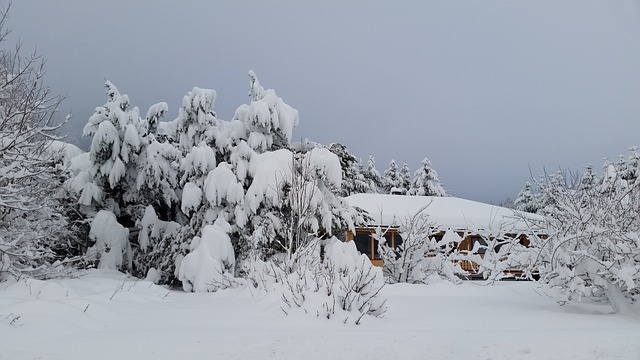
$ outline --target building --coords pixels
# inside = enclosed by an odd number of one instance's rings
[[[416,215],[424,216],[429,224],[429,235],[439,241],[445,236],[457,235],[457,240],[452,243],[460,251],[471,251],[477,243],[487,246],[486,239],[491,239],[496,236],[504,236],[518,239],[522,245],[528,246],[531,236],[545,237],[544,231],[540,226],[544,221],[543,216],[520,212],[515,210],[489,204],[453,197],[440,197],[373,194],[356,194],[345,198],[350,205],[364,210],[370,218],[364,226],[356,228],[354,233],[347,231],[346,235],[347,241],[355,241],[359,251],[368,256],[375,265],[382,266],[382,261],[378,253],[378,240],[373,236],[377,229],[381,229],[388,244],[395,247],[403,242],[399,229]],[[469,262],[461,264],[463,269],[473,272],[478,267]]]

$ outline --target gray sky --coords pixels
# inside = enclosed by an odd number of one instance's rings
[[[493,203],[516,195],[525,181],[547,169],[569,168],[580,171],[589,162],[599,168],[605,156],[614,159],[630,146],[640,144],[640,3],[636,1],[543,0],[539,1],[312,1],[215,1],[113,0],[107,1],[67,0],[20,0],[13,3],[9,25],[26,50],[36,50],[48,59],[46,83],[56,92],[67,96],[62,110],[73,112],[70,140],[77,142],[81,128],[96,107],[105,103],[103,79],[110,79],[144,114],[151,104],[165,100],[171,109],[165,120],[175,119],[183,95],[196,86],[215,89],[218,93],[216,108],[218,117],[229,121],[238,105],[248,102],[248,70],[255,70],[263,86],[274,89],[283,100],[300,111],[300,124],[294,133],[296,140],[306,138],[322,143],[341,142],[365,162],[369,154],[375,155],[378,170],[383,173],[391,159],[407,162],[413,172],[424,156],[429,157],[451,195]]]

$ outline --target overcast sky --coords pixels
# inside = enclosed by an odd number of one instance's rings
[[[392,160],[407,162],[413,172],[425,155],[431,160],[447,190],[453,195],[492,203],[516,196],[525,181],[547,169],[568,168],[579,171],[590,162],[599,168],[604,157],[615,159],[630,146],[640,144],[640,1],[504,1],[256,1],[62,0],[56,1],[14,0],[9,22],[14,40],[20,38],[26,51],[36,50],[48,59],[46,83],[56,92],[67,96],[62,111],[73,110],[70,139],[77,143],[81,128],[97,106],[105,104],[104,79],[110,79],[144,114],[149,106],[163,100],[170,105],[168,121],[176,117],[182,97],[195,86],[215,89],[219,95],[215,108],[220,119],[230,120],[238,105],[248,102],[248,70],[254,69],[264,87],[275,89],[283,100],[300,111],[300,124],[294,133],[295,140],[306,138],[322,143],[342,142],[365,163],[371,153],[381,174]]]

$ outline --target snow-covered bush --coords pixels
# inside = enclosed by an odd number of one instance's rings
[[[366,256],[359,253],[353,242],[342,242],[334,237],[324,241],[324,260],[320,261],[320,240],[316,239],[306,244],[296,252],[296,256],[288,266],[278,268],[282,279],[282,299],[284,303],[282,310],[288,314],[292,311],[301,310],[308,314],[329,319],[337,319],[345,323],[352,321],[356,324],[360,324],[364,316],[382,317],[386,311],[385,301],[379,293],[384,286],[384,279],[381,269],[373,266]],[[290,273],[282,269],[291,269]]]
[[[91,223],[91,229],[89,235],[94,244],[87,252],[91,258],[93,255],[98,262],[98,268],[125,270],[130,270],[132,263],[132,253],[129,241],[129,231],[117,222],[116,216],[112,212],[105,210],[100,210],[95,216]]]
[[[533,231],[528,232],[524,241],[525,236],[521,234],[508,234],[497,231],[496,235],[480,232],[479,236],[483,241],[475,242],[473,249],[466,254],[466,261],[470,261],[477,265],[476,275],[481,275],[483,279],[491,282],[509,278],[524,279],[532,280],[538,271],[536,264],[538,257],[534,246],[528,244],[538,244],[543,240]],[[533,230],[534,224],[531,225]]]
[[[431,276],[435,276],[447,279],[454,283],[459,283],[460,279],[455,275],[468,275],[457,263],[464,257],[456,250],[456,246],[462,241],[458,234],[451,230],[447,230],[441,240],[437,241],[433,236],[433,228],[427,216],[423,214],[423,209],[399,224],[398,233],[403,241],[392,248],[386,241],[385,230],[379,227],[374,235],[378,240],[378,250],[384,265],[383,269],[386,281],[390,283],[428,283]]]
[[[560,290],[558,301],[562,303],[587,297],[608,300],[616,311],[640,314],[640,216],[640,189],[638,181],[625,180],[615,165],[606,163],[599,181],[584,178],[594,176],[588,172],[580,179],[575,179],[571,185],[557,181],[541,181],[538,186],[543,195],[550,200],[545,210],[549,221],[550,232],[548,240],[539,243],[541,280],[550,286]],[[625,173],[637,171],[625,169]]]
[[[202,292],[215,291],[219,289],[223,289],[238,285],[234,279],[235,257],[233,248],[230,239],[225,230],[217,225],[206,225],[202,230],[202,236],[193,238],[190,247],[190,252],[182,260],[179,267],[178,276],[183,285],[184,290],[190,292]]]
[[[402,239],[402,242],[394,247],[387,243],[385,235],[388,229],[377,228],[374,236],[378,242],[378,251],[383,262],[383,271],[386,281],[390,283],[425,283],[427,276],[426,270],[430,241],[429,237],[431,233],[430,229],[431,225],[426,216],[419,211],[401,225],[398,234]]]

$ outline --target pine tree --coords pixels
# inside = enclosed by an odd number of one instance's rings
[[[195,87],[183,97],[182,104],[179,110],[178,117],[174,122],[175,129],[174,134],[177,138],[177,142],[180,149],[185,156],[191,151],[193,147],[203,143],[207,145],[211,144],[213,136],[213,128],[218,125],[218,120],[216,114],[213,109],[217,95],[215,90]]]
[[[239,107],[236,111],[234,118],[244,123],[249,133],[247,140],[248,145],[253,149],[260,152],[288,147],[291,141],[292,134],[294,127],[298,125],[299,119],[298,111],[287,104],[279,97],[278,97],[273,89],[266,90],[261,86],[257,77],[253,71],[249,71],[250,85],[249,95],[251,99],[250,104],[246,104]]]
[[[182,154],[174,145],[170,137],[158,135],[158,122],[168,109],[166,103],[159,103],[151,106],[145,119],[140,118],[138,108],[129,109],[129,96],[121,94],[111,82],[105,81],[108,99],[106,104],[97,108],[84,128],[84,135],[93,137],[89,157],[89,168],[80,169],[68,183],[68,187],[79,195],[79,203],[84,206],[82,210],[91,218],[101,210],[104,219],[108,218],[104,211],[112,213],[119,223],[130,230],[140,226],[142,220],[149,212],[153,213],[157,221],[163,220],[167,222],[176,220],[178,200],[176,192],[178,185],[178,172]],[[122,266],[133,264],[132,272],[137,275],[144,276],[149,268],[155,266],[156,262],[150,262],[149,254],[157,250],[159,240],[157,231],[154,243],[142,240],[146,234],[141,234],[133,247],[133,262],[117,262]],[[98,251],[106,251],[100,255],[100,264],[109,250],[98,246]],[[130,248],[127,238],[127,243],[120,247],[123,251]],[[92,225],[99,226],[94,219]],[[100,230],[92,228],[93,233]]]
[[[136,186],[142,204],[152,204],[154,209],[163,220],[167,221],[175,218],[175,207],[179,202],[176,192],[178,185],[179,168],[182,155],[180,151],[168,137],[158,137],[158,123],[167,110],[167,103],[158,103],[150,108],[143,124],[148,125],[143,148],[139,155],[138,164]]]
[[[539,191],[536,195],[536,202],[538,205],[538,213],[544,215],[548,215],[550,211],[553,211],[559,197],[561,197],[568,187],[564,172],[560,170],[553,174],[547,175],[537,182],[537,188],[545,191]]]
[[[411,187],[411,183],[412,179],[410,170],[408,164],[404,162],[402,167],[400,170],[399,176],[401,185],[400,187],[403,194],[407,194],[409,190]]]
[[[374,193],[379,193],[383,188],[383,179],[381,175],[376,168],[375,159],[371,154],[368,159],[367,166],[366,170],[364,172],[364,176],[370,187]]]
[[[401,179],[398,170],[396,162],[392,159],[387,169],[384,173],[384,188],[386,193],[390,193],[400,191],[401,185]]]
[[[411,195],[444,197],[448,196],[446,192],[439,181],[437,173],[433,168],[431,162],[425,157],[421,163],[421,167],[414,173],[413,181],[408,193]]]
[[[95,112],[89,119],[83,130],[84,136],[92,136],[90,155],[91,166],[89,170],[92,180],[83,185],[79,200],[82,205],[91,206],[98,210],[102,209],[112,211],[118,218],[120,223],[131,228],[135,223],[135,213],[139,198],[138,190],[136,184],[138,173],[138,157],[143,151],[147,144],[146,132],[148,128],[139,115],[138,108],[129,109],[129,99],[127,95],[122,95],[108,79],[105,83],[108,100],[106,104],[101,107],[96,108]]]
[[[337,193],[337,195],[345,197],[357,193],[369,193],[373,192],[369,184],[366,180],[362,172],[362,167],[358,160],[344,145],[337,143],[333,143],[328,146],[329,151],[337,155],[340,160],[342,171],[342,184],[340,189]]]
[[[596,176],[593,171],[593,167],[590,163],[588,166],[587,164],[586,170],[580,179],[580,189],[583,190],[588,190],[593,189],[596,184],[597,179]]]
[[[640,173],[640,154],[636,145],[628,149],[631,153],[628,158],[627,163],[626,171],[622,173],[622,178],[627,181],[630,185],[635,183]]]
[[[530,213],[536,213],[538,210],[538,204],[536,203],[536,199],[532,191],[531,183],[527,181],[515,200],[514,201],[514,205],[516,210],[522,211]]]

